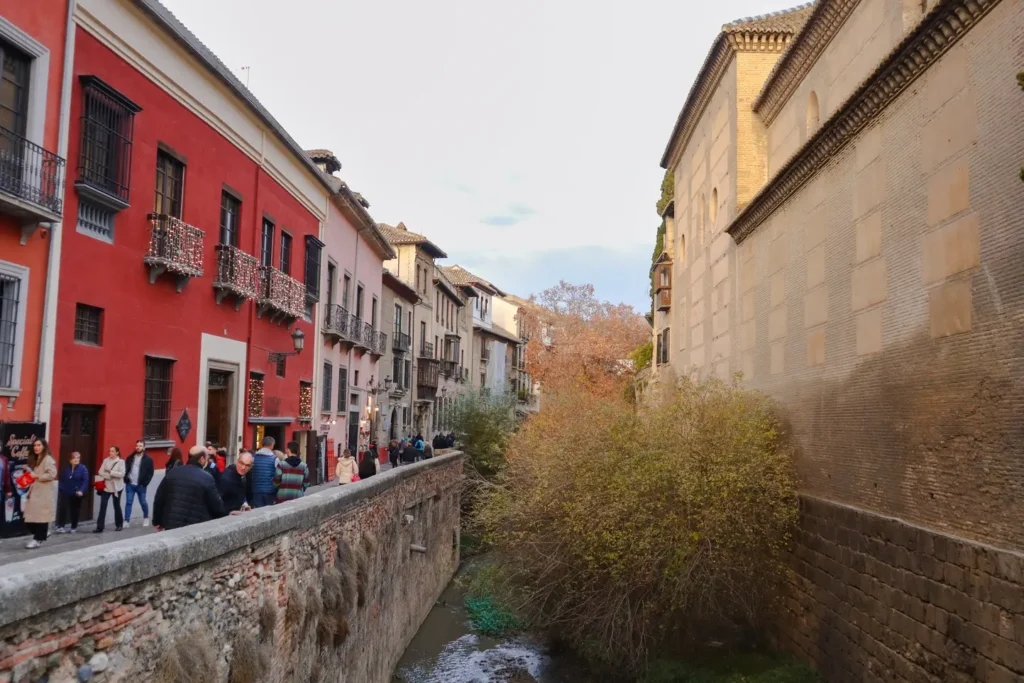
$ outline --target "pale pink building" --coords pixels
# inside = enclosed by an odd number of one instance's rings
[[[383,378],[387,373],[379,364],[390,339],[384,331],[381,293],[383,261],[394,257],[394,252],[367,211],[368,203],[334,175],[342,166],[329,150],[314,150],[307,153],[326,175],[334,190],[324,231],[321,271],[321,310],[318,328],[317,358],[313,413],[320,440],[317,468],[323,468],[325,480],[333,477],[334,464],[345,448],[362,451],[369,441],[375,420],[379,418],[378,401],[383,395]]]

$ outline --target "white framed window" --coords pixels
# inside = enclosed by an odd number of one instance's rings
[[[29,84],[37,84],[41,87],[28,87],[28,104],[24,137],[32,143],[43,146],[47,112],[46,108],[49,72],[50,51],[47,47],[4,17],[0,15],[0,40],[8,43],[31,58],[29,77]]]
[[[29,269],[23,266],[0,260],[0,396],[17,397],[21,388],[20,384],[24,343],[26,313],[29,283]]]

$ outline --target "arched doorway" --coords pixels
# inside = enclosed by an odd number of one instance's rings
[[[391,413],[389,435],[389,441],[393,440],[397,440],[398,436],[398,408],[393,408]]]

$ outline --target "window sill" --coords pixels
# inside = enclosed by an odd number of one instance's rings
[[[79,180],[74,185],[79,195],[89,200],[115,212],[118,212],[129,207],[129,203],[83,181]]]
[[[102,344],[98,343],[80,340],[75,340],[74,343],[79,346],[82,346],[96,348],[102,348]]]
[[[4,397],[17,398],[20,394],[22,389],[13,387],[0,387],[0,397]]]
[[[175,444],[175,440],[154,440],[144,439],[146,449],[168,448],[172,448]]]

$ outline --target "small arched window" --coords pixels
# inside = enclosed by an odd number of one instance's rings
[[[712,192],[711,198],[710,213],[710,221],[713,227],[715,224],[717,219],[718,207],[718,192],[716,187]]]
[[[807,125],[807,138],[810,138],[817,130],[820,124],[820,108],[818,99],[815,92],[812,90],[808,98],[806,127]]]

